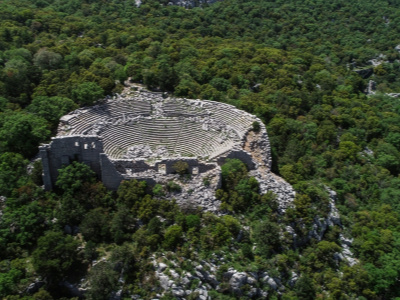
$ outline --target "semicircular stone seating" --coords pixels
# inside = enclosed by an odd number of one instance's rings
[[[64,131],[62,135],[86,135],[95,132],[102,137],[104,151],[111,159],[122,159],[130,147],[137,145],[148,145],[153,151],[162,146],[166,148],[170,157],[182,156],[187,157],[197,157],[205,159],[212,159],[231,149],[239,142],[251,127],[254,117],[230,105],[209,101],[178,99],[163,99],[161,94],[152,94],[147,92],[128,97],[120,97],[115,100],[110,100],[103,104],[90,108],[81,109],[70,113],[67,123],[68,130]],[[204,127],[204,122],[211,120],[215,126]]]

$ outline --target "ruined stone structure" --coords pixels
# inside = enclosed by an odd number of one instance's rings
[[[57,136],[53,138],[51,143],[40,147],[40,154],[43,166],[45,189],[52,189],[57,178],[59,169],[75,160],[85,163],[90,166],[108,189],[116,190],[122,180],[136,179],[145,180],[151,184],[177,181],[182,187],[182,191],[171,196],[181,204],[190,203],[197,206],[202,206],[209,210],[217,210],[219,202],[214,195],[220,184],[220,166],[226,158],[238,158],[247,164],[252,173],[259,181],[262,193],[271,190],[281,194],[282,210],[293,199],[294,193],[290,185],[270,172],[271,160],[269,143],[265,127],[258,118],[227,104],[204,100],[193,100],[168,97],[162,93],[149,92],[144,90],[134,91],[129,88],[124,92],[110,99],[106,99],[96,106],[79,109],[61,118]],[[177,161],[185,161],[189,167],[190,178],[183,181],[176,173],[173,166]],[[257,133],[252,130],[254,121],[260,123],[260,129]]]

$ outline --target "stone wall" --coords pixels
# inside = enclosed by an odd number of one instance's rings
[[[49,190],[53,188],[58,176],[58,170],[74,161],[82,162],[88,165],[97,175],[101,180],[101,169],[99,156],[103,151],[103,145],[101,139],[97,136],[67,136],[63,137],[52,138],[52,142],[49,144],[40,146],[39,151],[43,167],[43,180],[46,190]]]
[[[184,158],[184,157],[173,159],[163,159],[152,163],[140,158],[133,160],[110,160],[106,154],[100,154],[101,168],[101,177],[104,184],[108,189],[116,190],[122,180],[136,179],[141,180],[145,180],[149,183],[156,183],[156,178],[176,173],[173,165],[177,162],[182,161],[187,163],[189,168],[187,173],[195,175],[206,173],[216,168],[216,166],[213,162],[208,164],[200,162],[196,159],[192,158]]]
[[[241,160],[242,162],[246,164],[249,170],[252,170],[256,168],[256,164],[252,158],[251,154],[250,154],[246,151],[242,149],[241,150],[237,149],[239,150],[234,150],[229,152],[226,156],[220,157],[217,159],[218,165],[220,165],[224,164],[227,158],[234,159],[234,158],[237,159]]]
[[[106,154],[102,153],[100,156],[101,174],[103,184],[108,188],[112,190],[116,190],[124,178],[121,173],[117,171],[115,164],[110,161]]]

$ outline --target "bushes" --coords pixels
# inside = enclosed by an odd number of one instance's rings
[[[13,189],[21,186],[27,182],[26,170],[26,166],[28,161],[23,158],[20,154],[12,153],[4,153],[0,155],[0,195],[6,196],[10,196]]]
[[[252,236],[254,240],[257,245],[257,254],[263,257],[268,258],[274,253],[279,252],[281,248],[280,237],[280,229],[278,225],[268,220],[265,220],[254,223],[253,230]]]
[[[260,201],[260,196],[258,193],[259,185],[257,181],[254,177],[248,177],[246,165],[241,161],[237,159],[227,159],[225,163],[221,166],[222,184],[222,189],[216,190],[216,198],[222,201],[221,209],[238,212],[244,212]]]
[[[73,163],[59,170],[59,174],[57,178],[56,185],[65,193],[73,194],[79,191],[83,186],[84,182],[95,183],[95,174],[90,167],[85,164],[74,161]]]
[[[182,234],[183,230],[181,226],[177,225],[173,225],[169,227],[168,227],[164,235],[164,240],[162,244],[163,247],[168,250],[174,250],[182,241]]]
[[[32,255],[33,259],[32,263],[37,273],[44,277],[51,284],[57,284],[59,279],[61,279],[66,276],[73,266],[79,262],[77,253],[77,249],[80,243],[71,236],[67,236],[59,232],[50,231],[38,239],[37,247]]]
[[[181,192],[181,188],[182,189],[180,185],[172,181],[169,181],[167,185],[167,190],[170,192]]]
[[[178,161],[174,163],[172,167],[175,172],[181,175],[187,174],[189,171],[189,166],[187,162],[183,161]]]

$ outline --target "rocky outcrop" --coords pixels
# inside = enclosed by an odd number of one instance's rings
[[[187,177],[174,174],[160,176],[160,178],[155,178],[156,181],[164,185],[168,185],[170,182],[174,182],[178,186],[180,190],[167,192],[165,193],[164,198],[173,199],[177,202],[177,204],[185,210],[193,210],[199,207],[206,211],[212,212],[218,214],[221,202],[215,198],[215,193],[216,189],[220,188],[221,184],[220,168],[201,174],[193,175]]]
[[[164,257],[153,260],[156,276],[159,280],[162,291],[159,296],[161,296],[166,292],[170,292],[178,299],[185,299],[190,295],[197,297],[192,299],[210,300],[208,291],[212,289],[221,292],[228,290],[233,294],[251,299],[262,297],[265,298],[268,296],[268,291],[273,290],[279,292],[285,289],[279,278],[273,277],[266,272],[248,272],[240,271],[230,268],[221,273],[219,263],[223,263],[222,257],[210,261],[202,260],[198,262],[193,261],[194,268],[190,271],[182,271],[180,274],[175,270],[179,268],[179,264],[172,260],[168,260],[168,265],[162,261]],[[297,277],[292,275],[291,281],[295,282]],[[218,273],[220,274],[220,280],[217,279]]]
[[[168,3],[168,5],[174,5],[181,6],[187,8],[200,7],[212,4],[216,2],[223,1],[221,0],[170,0]],[[142,1],[140,0],[135,0],[135,3],[137,7],[140,7],[142,3]]]
[[[374,95],[376,92],[376,82],[372,80],[369,80],[367,88],[365,89],[365,93],[368,95]]]
[[[339,213],[335,205],[335,202],[337,198],[337,193],[327,187],[325,188],[329,194],[329,212],[326,218],[320,218],[316,217],[314,220],[313,229],[309,233],[307,238],[313,238],[319,241],[321,241],[328,228],[335,225],[341,226],[340,217]]]
[[[268,136],[264,125],[260,124],[260,132],[249,131],[246,138],[243,148],[249,153],[255,166],[254,170],[251,170],[249,174],[257,179],[259,183],[260,191],[261,194],[265,194],[268,192],[272,192],[277,195],[277,200],[279,205],[278,209],[282,213],[292,204],[295,196],[295,191],[291,185],[283,179],[270,171],[272,162],[271,157],[270,146]]]
[[[387,95],[393,98],[400,98],[400,93],[388,93]]]
[[[39,289],[45,285],[45,282],[37,279],[36,281],[30,284],[29,285],[26,289],[26,293],[31,295],[39,291]]]
[[[256,178],[260,185],[260,193],[265,194],[270,191],[276,194],[278,203],[278,209],[280,213],[284,213],[287,208],[291,206],[294,200],[295,194],[296,194],[293,188],[290,184],[280,177],[269,171],[264,170],[264,172],[260,170],[254,170],[250,171],[250,175]]]
[[[0,196],[0,221],[1,221],[3,213],[3,209],[4,210],[6,206],[6,202],[7,198],[4,196]]]
[[[172,0],[167,4],[170,5],[176,5],[181,6],[186,8],[190,8],[208,5],[209,5],[222,0]]]
[[[336,207],[335,203],[337,199],[337,193],[331,189],[327,187],[325,188],[329,194],[329,211],[326,217],[322,218],[318,217],[319,216],[315,217],[312,227],[308,234],[305,238],[299,239],[294,228],[291,226],[286,226],[286,232],[289,233],[292,238],[295,247],[300,247],[308,242],[309,240],[314,239],[318,241],[322,241],[325,234],[330,227],[334,226],[338,226],[342,227],[339,211]],[[353,240],[351,238],[347,238],[342,234],[340,234],[339,243],[342,249],[340,253],[335,253],[334,258],[338,261],[345,261],[348,265],[352,266],[358,262],[358,260],[354,258],[354,256],[350,248]]]

